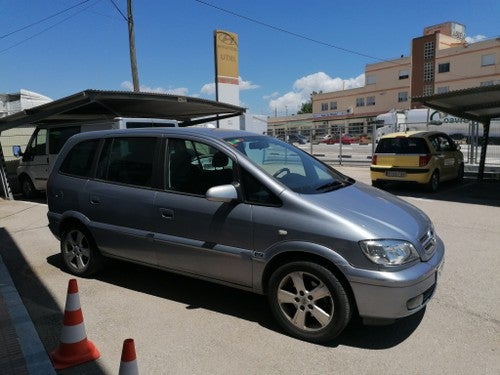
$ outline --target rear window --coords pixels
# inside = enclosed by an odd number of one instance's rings
[[[429,153],[429,149],[427,144],[425,140],[421,138],[410,138],[403,137],[399,138],[385,138],[380,140],[378,144],[375,152],[378,153],[403,154],[425,154]]]

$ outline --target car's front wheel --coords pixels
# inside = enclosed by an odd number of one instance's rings
[[[97,248],[91,235],[86,228],[81,225],[74,225],[65,230],[61,237],[61,252],[66,269],[72,274],[83,277],[87,277],[92,275],[98,271],[102,266],[103,261],[102,256]]]
[[[341,283],[329,269],[312,262],[301,261],[288,263],[280,267],[272,274],[269,284],[268,297],[271,309],[278,323],[291,335],[300,339],[317,343],[324,343],[330,341],[339,335],[347,325],[351,316],[352,308],[346,291]]]
[[[21,190],[21,191],[23,195],[26,199],[33,199],[38,197],[40,193],[35,187],[29,176],[25,175],[23,175],[20,180]]]

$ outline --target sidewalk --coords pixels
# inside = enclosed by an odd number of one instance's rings
[[[41,341],[13,282],[9,272],[0,255],[0,373],[3,375],[21,375],[30,374],[37,375],[41,374],[45,375],[56,374],[48,355]]]

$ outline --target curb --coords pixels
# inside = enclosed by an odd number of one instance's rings
[[[0,255],[0,292],[3,296],[7,311],[25,360],[27,369],[30,374],[45,374],[49,375],[56,374],[51,362],[26,309],[19,295],[8,270],[3,261]]]

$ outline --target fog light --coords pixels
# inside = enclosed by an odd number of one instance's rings
[[[423,294],[420,295],[411,299],[407,301],[407,306],[408,310],[411,310],[416,308],[423,304]]]

